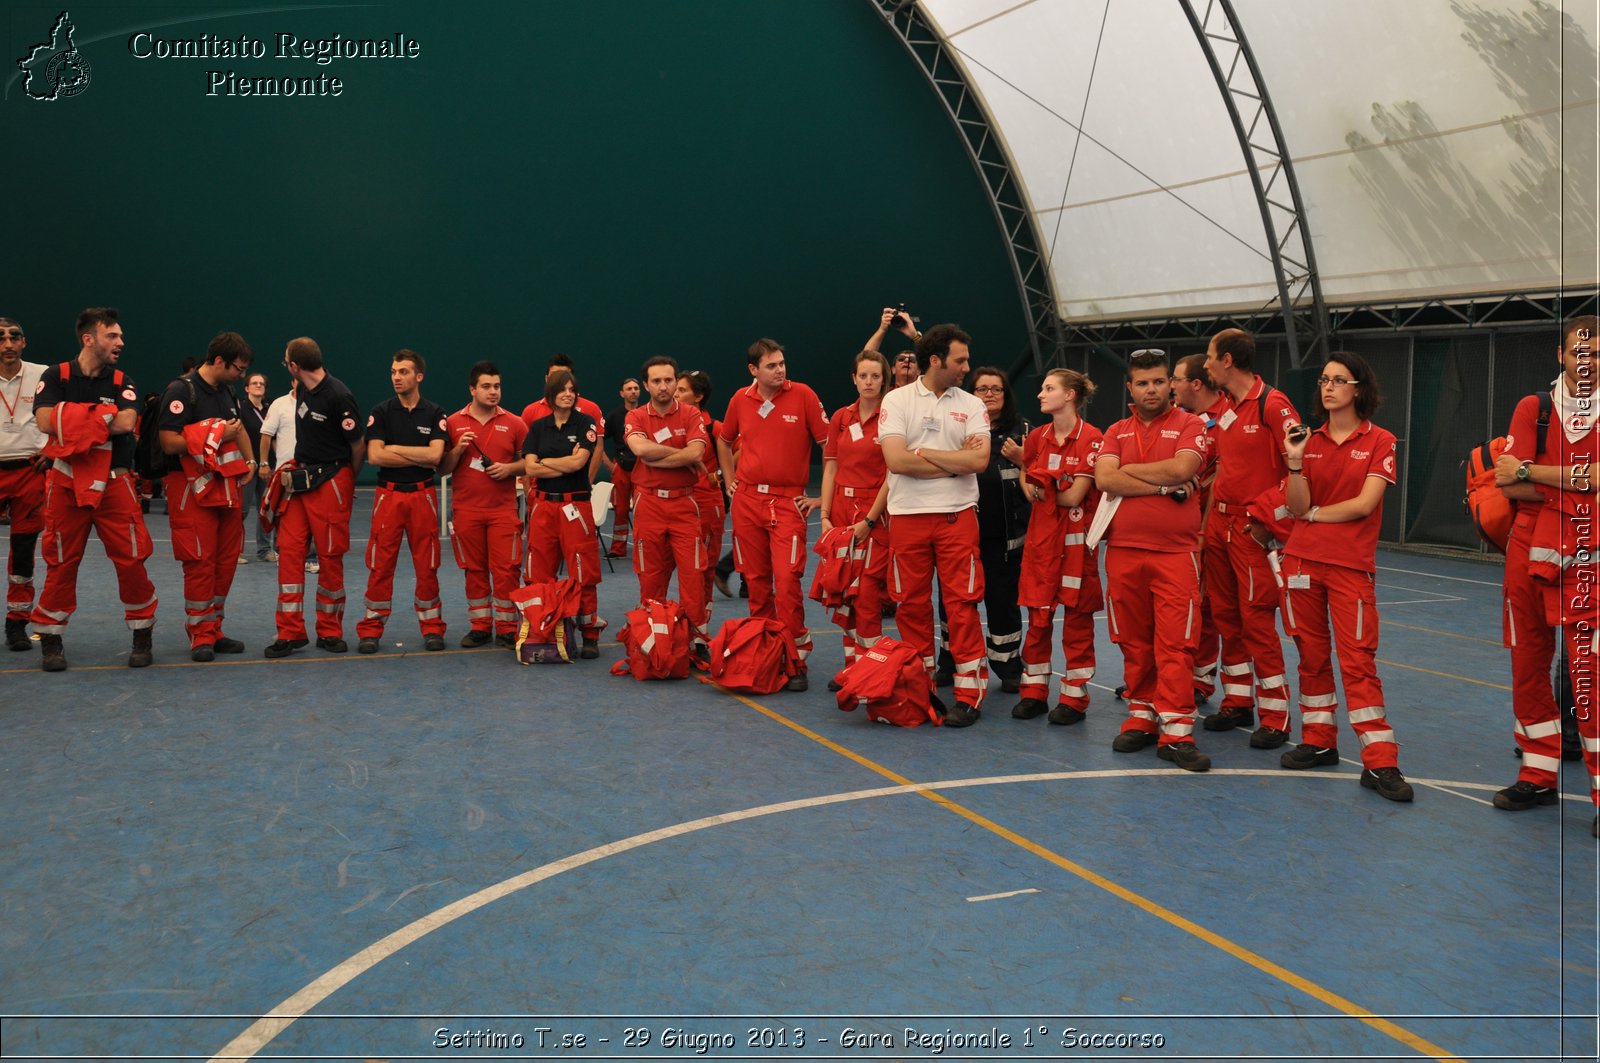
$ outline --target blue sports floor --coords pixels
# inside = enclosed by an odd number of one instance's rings
[[[892,729],[837,710],[822,681],[842,662],[837,631],[816,606],[812,690],[742,698],[693,680],[646,684],[606,674],[619,649],[609,639],[599,662],[520,668],[507,650],[455,648],[466,625],[461,576],[447,556],[442,571],[450,650],[422,654],[413,618],[399,608],[378,656],[308,651],[268,662],[276,566],[240,568],[226,631],[249,645],[244,657],[190,664],[181,627],[181,580],[159,515],[152,575],[161,593],[154,668],[131,672],[110,566],[92,542],[62,674],[39,673],[36,655],[0,654],[0,909],[0,1049],[6,1059],[910,1059],[1595,1060],[1597,1051],[1597,850],[1581,764],[1566,764],[1562,803],[1518,814],[1493,810],[1488,797],[1515,779],[1507,654],[1500,646],[1498,572],[1493,565],[1380,552],[1381,674],[1416,803],[1396,806],[1357,786],[1356,744],[1340,712],[1346,759],[1339,767],[1291,774],[1239,732],[1197,734],[1215,769],[1196,777],[1145,753],[1113,755],[1121,656],[1102,636],[1089,721],[1069,728],[1009,718],[1013,698],[992,687],[983,722],[968,730]],[[347,568],[350,643],[364,583],[365,492]],[[613,634],[637,592],[625,562],[600,589]],[[742,601],[716,598],[719,620],[742,612]],[[393,598],[411,597],[404,566]]]

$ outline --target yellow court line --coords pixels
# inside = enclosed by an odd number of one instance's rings
[[[1402,623],[1395,621],[1384,619],[1380,623],[1385,627],[1397,627],[1427,633],[1440,635],[1461,640],[1472,641],[1497,647],[1504,648],[1501,640],[1485,639],[1427,627]]]
[[[1476,679],[1455,674],[1387,660],[1375,658],[1376,663],[1419,672],[1439,677],[1453,679],[1474,684],[1481,685],[1509,692],[1513,689],[1508,685]]]
[[[1147,898],[1004,827],[934,791],[923,790],[921,795],[980,827],[1185,932],[1200,939],[1272,977],[1356,1019],[1424,1055],[1454,1063],[1466,1063],[1443,1048],[1333,992]],[[713,684],[717,688],[764,715],[881,776],[903,785],[915,785],[911,780],[742,695]]]

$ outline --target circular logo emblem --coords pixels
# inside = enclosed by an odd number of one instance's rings
[[[169,405],[170,412],[174,414],[181,414],[184,409],[184,405],[180,400],[174,399]]]
[[[1392,476],[1395,472],[1395,459],[1393,455],[1389,455],[1384,459],[1383,466],[1385,471]]]
[[[344,431],[352,431],[356,426],[354,419],[347,416],[341,423],[341,425]]]
[[[125,399],[129,401],[135,401],[137,397],[136,393],[132,387],[128,387],[123,391],[122,396]]]
[[[597,437],[595,431],[591,428],[586,433],[586,438],[588,442],[593,443]]]
[[[55,98],[71,97],[79,94],[87,88],[91,79],[92,69],[90,64],[80,51],[75,49],[59,53],[52,58],[46,67],[45,80]]]
[[[45,385],[43,380],[41,379],[36,386],[35,393],[36,395],[41,394],[43,390]]]
[[[1076,506],[1069,509],[1069,519],[1074,522],[1080,522],[1083,518],[1084,512],[1082,508]]]

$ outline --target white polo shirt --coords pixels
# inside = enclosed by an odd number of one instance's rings
[[[0,379],[0,460],[14,460],[35,457],[46,443],[45,435],[37,429],[35,419],[34,401],[45,366],[22,360],[17,376],[8,381]]]
[[[938,397],[919,379],[893,390],[882,399],[878,432],[880,441],[893,435],[903,438],[908,452],[923,448],[959,451],[970,436],[989,436],[988,412],[981,399],[957,387],[951,387]],[[892,515],[955,512],[978,505],[977,474],[921,479],[890,472],[888,476],[889,488],[887,512]]]

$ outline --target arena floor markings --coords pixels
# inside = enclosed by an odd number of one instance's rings
[[[154,669],[131,671],[110,567],[91,543],[62,675],[38,673],[35,658],[4,655],[5,919],[0,924],[0,1050],[6,1058],[861,1058],[1594,1059],[1600,995],[1597,849],[1581,766],[1567,765],[1561,804],[1512,815],[1485,803],[1516,776],[1496,569],[1490,564],[1380,551],[1381,677],[1416,803],[1396,806],[1357,785],[1359,747],[1345,725],[1339,766],[1291,774],[1239,732],[1196,734],[1216,767],[1203,777],[1109,747],[1122,717],[1119,653],[1101,633],[1090,718],[1076,728],[1013,720],[996,683],[976,728],[895,730],[838,710],[821,680],[841,664],[837,631],[816,606],[812,690],[744,698],[695,681],[643,684],[605,673],[620,651],[608,641],[599,662],[521,668],[502,650],[455,649],[465,619],[461,577],[447,558],[441,574],[451,650],[420,653],[404,556],[383,653],[260,658],[272,634],[275,565],[240,566],[226,629],[249,646],[243,658],[191,665],[182,639],[179,569],[160,543],[151,570],[162,596]],[[622,563],[600,590],[614,632],[637,587]],[[357,553],[347,563],[350,640],[366,576]],[[718,618],[743,613],[743,601],[716,598]]]

